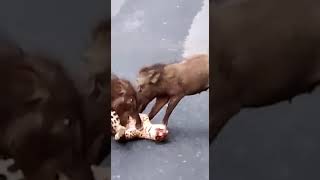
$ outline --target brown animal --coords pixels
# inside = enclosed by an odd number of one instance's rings
[[[19,49],[12,46],[6,46],[0,50],[0,122],[0,154],[10,157],[14,159],[17,167],[22,170],[26,179],[35,180],[44,180],[42,179],[54,180],[57,174],[61,172],[72,179],[83,180],[92,180],[93,176],[91,172],[90,167],[86,160],[84,138],[84,120],[82,115],[81,102],[78,92],[75,88],[72,81],[67,76],[63,68],[46,57],[27,54]]]
[[[130,82],[124,79],[119,79],[116,75],[112,74],[111,77],[111,110],[116,111],[120,118],[120,124],[125,127],[130,116],[135,119],[136,119],[136,128],[139,129],[143,126],[142,125],[138,110],[137,96],[137,92],[136,91]]]
[[[320,23],[319,19],[320,13],[320,1],[308,0],[303,1],[297,0],[245,0],[247,1],[231,3],[227,5],[219,5],[213,6],[213,16],[210,20],[210,33],[215,34],[210,41],[212,60],[212,72],[214,92],[210,99],[210,142],[213,142],[221,131],[233,116],[240,112],[243,109],[261,107],[275,104],[283,101],[290,100],[297,95],[310,92],[319,85],[320,79]]]
[[[101,78],[102,74],[106,74],[110,71],[110,60],[105,52],[109,44],[107,39],[110,34],[109,21],[102,21],[95,29],[93,34],[90,48],[92,56],[87,56],[94,60],[99,59],[97,62],[104,62],[104,72],[100,71],[92,74],[96,83],[94,92],[79,97],[72,81],[68,79],[63,69],[57,64],[50,62],[46,57],[26,55],[22,49],[13,44],[2,41],[3,46],[0,47],[0,84],[3,84],[0,89],[0,114],[2,118],[0,122],[0,126],[2,130],[0,133],[0,155],[14,158],[16,163],[8,170],[15,171],[22,168],[26,179],[34,180],[43,179],[52,180],[59,176],[67,177],[68,180],[78,179],[89,180],[93,178],[89,165],[94,164],[99,164],[106,156],[110,151],[110,133],[107,129],[108,123],[105,123],[106,114],[104,109],[110,107],[110,100],[106,100],[110,95],[110,81],[107,81],[107,75]],[[68,118],[60,118],[60,116],[65,116]],[[44,123],[39,124],[39,120]]]
[[[85,124],[87,135],[86,139],[88,150],[87,155],[89,162],[96,165],[100,164],[103,160],[110,152],[110,141],[111,133],[107,130],[111,128],[110,124],[106,123],[105,119],[109,117],[105,112],[106,109],[110,109],[110,81],[108,77],[110,72],[110,43],[111,29],[110,24],[110,20],[105,19],[97,24],[98,25],[94,28],[90,38],[89,46],[85,54],[85,70],[89,71],[89,77],[88,82],[94,82],[88,84],[93,84],[93,85],[88,93],[84,95],[84,106],[83,108],[85,113],[86,125]]]
[[[139,129],[141,128],[141,120],[137,110],[137,101],[136,92],[129,81],[124,80],[119,78],[112,74],[111,81],[111,89],[110,86],[110,81],[108,78],[110,70],[111,70],[110,65],[111,52],[110,51],[110,42],[111,38],[110,33],[111,29],[110,22],[111,21],[105,20],[101,22],[97,26],[93,31],[92,36],[90,42],[90,46],[85,54],[86,58],[86,66],[89,71],[89,81],[93,81],[94,85],[90,94],[90,99],[96,99],[103,102],[111,102],[105,99],[111,95],[112,98],[111,101],[112,108],[117,111],[121,118],[121,123],[125,125],[129,115],[137,119],[136,127]],[[104,117],[103,119],[96,123],[94,123],[94,129],[101,129],[95,133],[102,132],[101,125],[106,122]],[[105,115],[105,108],[110,109],[110,103],[106,104],[108,105],[103,104],[102,108]],[[96,147],[103,144],[96,142]],[[94,149],[98,149],[100,148],[95,148],[91,151],[95,151]],[[106,150],[102,151],[106,153]],[[86,108],[93,109],[88,107]],[[99,127],[96,125],[100,125]]]
[[[157,64],[147,67],[142,68],[139,72],[138,78],[137,79],[139,96],[139,112],[143,112],[147,105],[156,97],[156,102],[148,116],[151,119],[159,112],[164,105],[168,103],[165,115],[163,119],[163,123],[167,126],[169,117],[173,111],[176,106],[183,97],[196,94],[205,91],[209,88],[209,60],[207,55],[202,54],[190,57],[181,62],[172,64]]]
[[[110,67],[111,61],[111,54],[110,50],[111,36],[111,25],[110,20],[104,20],[99,23],[94,29],[91,36],[89,43],[89,47],[85,54],[85,59],[86,61],[85,66],[88,71],[89,69],[89,81],[93,81],[94,86],[90,94],[95,97],[99,97],[100,94],[107,92],[107,94],[110,94],[110,88],[107,88],[107,83],[110,87],[110,82],[108,78],[110,75],[111,65]]]

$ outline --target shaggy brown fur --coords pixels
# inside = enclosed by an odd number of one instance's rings
[[[88,156],[89,162],[95,164],[99,164],[106,156],[109,152],[110,148],[105,148],[110,146],[110,142],[111,132],[106,130],[111,128],[109,123],[106,124],[105,120],[108,119],[109,114],[105,113],[106,109],[110,109],[110,81],[109,77],[111,60],[110,53],[108,50],[110,50],[110,43],[111,29],[110,20],[105,19],[99,22],[93,29],[90,37],[89,46],[85,53],[86,61],[85,67],[89,72],[89,77],[88,81],[93,84],[92,88],[88,95],[85,99],[84,109],[86,117],[86,121],[87,141],[89,149],[88,150]]]
[[[282,101],[289,100],[300,94],[310,92],[320,83],[320,23],[319,19],[320,13],[320,1],[308,0],[303,1],[297,0],[248,0],[238,3],[231,3],[226,6],[213,6],[213,18],[210,18],[210,33],[214,32],[214,39],[210,40],[210,44],[212,59],[211,61],[214,92],[210,99],[210,141],[213,142],[224,127],[232,117],[245,108],[251,108],[271,105]]]
[[[112,73],[111,82],[111,110],[116,111],[120,118],[120,124],[125,127],[130,116],[135,119],[136,119],[136,129],[140,129],[142,125],[138,110],[137,95],[137,93],[134,88],[130,82],[124,79],[119,78],[113,74]]]
[[[151,120],[161,109],[164,105],[168,103],[168,107],[162,122],[167,125],[169,117],[176,106],[183,97],[196,94],[205,91],[209,88],[209,61],[207,55],[196,55],[191,57],[190,57],[179,63],[169,64],[156,64],[148,67],[144,67],[139,71],[139,75],[137,80],[138,84],[139,98],[139,112],[143,112],[147,105],[156,97],[156,102],[149,114]]]
[[[89,43],[89,47],[85,54],[86,61],[85,65],[89,72],[89,81],[92,81],[94,84],[91,94],[95,97],[99,97],[103,91],[107,90],[107,94],[110,94],[110,88],[106,88],[107,86],[107,82],[110,83],[108,78],[110,75],[111,65],[110,67],[111,61],[111,50],[110,52],[111,34],[110,21],[104,20],[99,23],[94,29],[91,36]]]
[[[20,52],[13,50],[7,51],[0,51],[0,86],[0,114],[1,118],[0,123],[1,130],[0,135],[0,154],[6,155],[15,159],[16,166],[23,171],[25,178],[35,180],[54,179],[57,173],[61,172],[75,179],[91,180],[93,177],[84,153],[84,120],[82,116],[80,97],[72,82],[68,77],[62,67],[47,58],[43,56],[35,56],[23,53],[14,54],[13,52]]]

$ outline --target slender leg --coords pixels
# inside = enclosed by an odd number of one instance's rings
[[[105,146],[108,140],[105,136],[106,135],[102,134],[96,138],[94,142],[93,142],[89,148],[89,150],[87,154],[88,160],[90,164],[100,164],[103,160],[107,154],[106,150],[104,149],[108,148]]]
[[[140,117],[139,113],[136,113],[135,111],[134,115],[131,116],[135,119],[135,128],[139,130],[142,130],[143,128],[142,122]]]
[[[163,124],[165,124],[167,126],[169,118],[174,109],[180,101],[184,96],[177,96],[170,98],[170,100],[167,108],[166,111],[165,115],[163,119]]]
[[[223,105],[221,103],[221,105],[213,103],[212,109],[213,109],[209,124],[210,131],[209,136],[209,143],[211,144],[216,138],[223,128],[232,117],[240,111],[240,107],[239,103],[233,102],[231,101]]]
[[[156,102],[152,108],[148,116],[149,116],[149,119],[152,120],[158,112],[162,109],[164,105],[168,103],[170,97],[166,96],[162,96],[164,97],[157,97]]]
[[[215,79],[215,83],[212,87],[212,93],[210,96],[210,107],[209,136],[209,140],[210,146],[214,142],[216,138],[223,128],[232,117],[240,111],[241,107],[241,91],[238,90],[236,84],[232,81],[224,74],[218,74],[214,77],[220,77]]]
[[[139,95],[138,96],[138,100],[139,104],[138,108],[138,112],[141,113],[144,111],[147,106],[154,98],[151,99],[143,98]]]

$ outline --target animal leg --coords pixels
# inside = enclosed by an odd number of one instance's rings
[[[138,138],[140,138],[140,133],[142,130],[141,128],[141,131],[137,129],[136,130],[135,123],[136,125],[136,121],[133,117],[129,116],[128,122],[125,133],[125,138],[126,140],[130,140]]]
[[[115,133],[115,140],[118,140],[125,134],[126,128],[120,124],[120,119],[118,115],[115,111],[111,111],[111,124],[113,129]]]
[[[89,163],[92,164],[97,164],[101,163],[107,154],[106,155],[105,144],[106,144],[108,140],[105,136],[106,135],[102,134],[101,135],[97,137],[97,138],[91,145],[89,149],[87,154]]]
[[[164,105],[168,103],[169,99],[169,97],[165,96],[163,97],[158,97],[156,100],[156,102],[152,108],[148,116],[149,116],[149,119],[152,120],[158,112],[162,109]]]
[[[147,106],[154,98],[153,99],[149,99],[143,98],[140,96],[138,96],[139,102],[138,110],[140,114],[141,113],[145,110]]]
[[[116,131],[117,133],[115,135],[115,140],[119,140],[125,133],[126,130],[125,127],[121,126],[119,126]]]
[[[165,140],[167,136],[168,132],[168,131],[165,125],[161,124],[152,124],[148,116],[144,114],[140,114],[140,116],[144,126],[144,130],[142,131],[140,131],[140,138],[142,138],[157,141],[159,142]]]
[[[210,109],[209,132],[209,145],[215,140],[217,136],[229,120],[236,114],[240,111],[241,107],[241,91],[234,85],[230,79],[226,78],[227,75],[221,73],[220,76],[215,75],[217,77],[215,83],[212,89],[214,94],[210,98]]]
[[[228,103],[224,105],[220,105],[213,102],[213,106],[212,119],[210,119],[209,126],[210,127],[209,132],[209,140],[210,144],[215,140],[217,136],[229,120],[236,114],[240,111],[240,106],[238,103],[232,102]]]
[[[170,99],[167,109],[166,108],[166,112],[165,115],[163,119],[163,124],[165,124],[167,126],[169,118],[174,109],[180,101],[184,96],[175,96],[171,98]]]
[[[138,138],[144,138],[141,136],[141,132],[138,130],[134,128],[130,128],[132,129],[127,129],[125,133],[125,136],[126,140],[132,140]]]

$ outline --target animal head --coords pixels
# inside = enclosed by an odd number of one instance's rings
[[[120,79],[115,83],[117,83],[115,88],[116,98],[114,102],[113,103],[113,107],[124,106],[136,106],[137,102],[136,101],[136,93],[133,87],[129,81],[121,79]]]
[[[139,117],[138,110],[138,106],[137,93],[132,85],[129,81],[122,79],[118,78],[113,75],[112,77],[116,77],[111,79],[112,93],[112,109],[116,111],[119,115],[121,120],[126,119],[130,118],[128,117],[130,116],[134,118],[140,119]]]
[[[86,59],[85,65],[88,69],[91,77],[104,72],[107,72],[110,67],[109,63],[111,53],[110,49],[111,29],[111,24],[109,20],[102,20],[93,30],[90,39],[89,43],[89,47],[87,50],[85,54],[85,61]]]
[[[138,92],[143,95],[145,96],[149,96],[159,88],[159,87],[156,86],[160,81],[163,74],[165,65],[163,64],[156,64],[151,66],[145,67],[143,67],[139,72],[137,80]]]
[[[27,155],[22,161],[17,160],[21,166],[21,169],[28,167],[35,169],[41,165],[42,161],[51,157],[57,157],[63,154],[59,152],[78,152],[75,158],[82,158],[82,139],[81,125],[82,117],[81,104],[77,91],[72,82],[68,77],[62,67],[52,62],[45,58],[34,56],[25,56],[20,59],[1,58],[0,54],[1,63],[0,72],[0,115],[2,118],[0,125],[3,131],[1,133],[4,137],[0,143],[0,146],[4,146],[13,157],[18,156],[19,158],[22,154],[15,154],[22,152]],[[62,158],[62,161],[68,161],[68,159]]]

